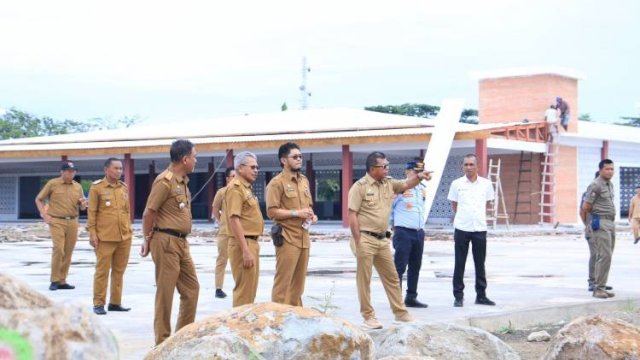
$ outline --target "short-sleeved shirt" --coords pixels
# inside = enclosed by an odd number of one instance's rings
[[[169,167],[157,176],[152,185],[150,193],[147,200],[146,208],[153,210],[157,212],[154,227],[161,229],[173,230],[185,234],[190,234],[192,225],[191,202],[191,195],[188,187],[189,177],[176,175]]]
[[[119,180],[115,185],[111,183],[105,178],[94,182],[89,191],[89,199],[87,211],[88,218],[87,223],[87,228],[91,235],[97,235],[99,241],[113,242],[128,241],[132,239],[132,233],[130,215],[130,209],[127,184]]]
[[[557,109],[550,108],[546,110],[545,115],[545,119],[547,123],[556,123],[557,121]]]
[[[614,202],[614,188],[611,182],[598,177],[590,184],[587,190],[587,195],[584,201],[592,205],[592,213],[606,216],[615,217],[616,212]]]
[[[391,219],[391,225],[417,230],[424,229],[425,223],[427,218],[425,209],[426,189],[426,185],[421,182],[416,187],[407,190],[401,194],[397,195],[392,204]]]
[[[227,224],[227,220],[224,215],[224,211],[222,206],[224,201],[225,195],[227,189],[227,185],[217,191],[214,198],[212,205],[213,208],[217,207],[221,213],[220,215],[218,236],[227,236],[232,235],[228,228]]]
[[[631,214],[631,218],[640,218],[640,196],[636,195],[630,200],[629,213]]]
[[[488,179],[478,176],[475,182],[470,181],[465,175],[452,182],[448,195],[448,200],[453,201],[457,203],[457,208],[454,220],[454,226],[456,229],[468,232],[478,232],[487,231],[486,214],[486,205],[487,201],[494,200],[494,191],[492,183]]]
[[[66,182],[60,177],[48,181],[37,196],[37,200],[44,201],[48,199],[48,215],[55,217],[77,217],[79,214],[78,206],[79,200],[84,197],[82,187],[77,181]]]
[[[251,184],[241,177],[237,175],[227,186],[227,188],[223,204],[224,212],[226,219],[229,225],[231,217],[238,216],[245,236],[258,236],[262,235],[264,228],[264,223],[258,200],[252,190]],[[230,226],[228,225],[229,231],[233,236]]]
[[[388,227],[391,209],[391,204],[395,197],[394,195],[400,193],[404,190],[405,184],[405,180],[397,180],[390,178],[385,178],[380,181],[377,181],[367,173],[364,177],[358,180],[349,190],[348,205],[349,210],[356,212],[359,224],[361,230],[369,231],[381,234],[385,233]]]
[[[304,209],[312,207],[313,204],[310,192],[308,179],[304,175],[284,170],[271,180],[268,185],[266,191],[266,200],[267,214],[271,218],[270,210],[275,209]],[[285,219],[274,219],[275,222],[281,225],[285,241],[299,248],[310,248],[309,232],[302,227],[305,219],[297,217],[290,217]]]

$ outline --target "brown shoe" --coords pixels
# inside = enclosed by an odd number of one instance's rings
[[[605,291],[600,289],[596,289],[593,293],[593,297],[602,299],[606,299],[610,297],[608,293]]]
[[[381,323],[374,317],[364,320],[363,325],[363,327],[370,329],[382,329],[383,327],[382,323]]]
[[[396,315],[395,318],[394,322],[397,323],[406,323],[414,321],[414,318],[407,312],[404,313],[400,315]]]
[[[604,291],[607,295],[609,298],[613,298],[615,295],[616,294],[610,291],[604,290]]]

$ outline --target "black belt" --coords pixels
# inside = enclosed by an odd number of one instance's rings
[[[244,235],[245,239],[257,240],[255,241],[257,241],[259,237],[258,235]]]
[[[399,228],[405,230],[414,232],[418,232],[419,231],[423,229],[416,229],[399,226],[394,227],[397,228]]]
[[[155,231],[163,233],[177,237],[184,239],[186,238],[188,234],[182,233],[178,231],[170,229],[166,229],[154,228],[153,231]]]
[[[376,238],[379,240],[382,240],[386,238],[385,234],[381,234],[365,230],[361,230],[360,232],[366,234],[367,234]]]
[[[59,217],[61,216],[57,216],[49,215],[54,218],[68,220],[72,220],[78,218],[78,216],[65,216]]]

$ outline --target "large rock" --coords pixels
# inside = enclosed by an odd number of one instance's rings
[[[371,333],[376,347],[376,359],[386,358],[417,356],[432,357],[436,359],[477,360],[520,360],[519,355],[506,344],[493,335],[481,329],[450,324],[414,322]]]
[[[251,353],[254,358],[277,359],[373,359],[373,343],[370,337],[358,327],[340,319],[324,315],[317,310],[273,303],[261,303],[237,307],[186,326],[147,354],[146,359],[205,359],[234,358],[229,355],[229,349],[236,349],[245,354]],[[247,356],[239,356],[235,358],[247,359]]]
[[[0,329],[6,333],[10,333],[14,341],[17,336],[21,343],[29,343],[34,359],[118,359],[118,348],[116,340],[110,331],[101,323],[86,304],[56,304],[47,298],[31,289],[25,284],[0,273]],[[10,346],[9,340],[0,338],[0,348],[4,346]]]
[[[544,358],[550,360],[575,359],[640,359],[640,328],[621,320],[598,315],[589,317],[579,317],[558,331],[551,344]]]

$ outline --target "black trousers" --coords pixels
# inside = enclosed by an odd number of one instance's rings
[[[471,243],[475,269],[475,288],[477,298],[486,297],[486,290],[487,284],[485,270],[486,246],[486,231],[476,232],[466,232],[455,228],[454,236],[455,248],[455,265],[453,279],[453,294],[456,299],[461,299],[464,297],[463,292],[465,287],[463,278],[464,274],[467,256],[469,248],[469,243]]]
[[[394,262],[400,281],[402,287],[402,279],[408,265],[407,280],[407,295],[412,296],[417,296],[417,287],[419,275],[421,267],[424,244],[424,232],[421,228],[419,231],[397,226],[394,230],[394,234],[392,240],[395,251],[394,256]]]

